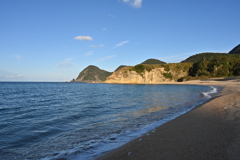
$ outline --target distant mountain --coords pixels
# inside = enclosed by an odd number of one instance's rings
[[[142,64],[166,64],[166,62],[161,61],[157,59],[147,59],[147,60],[141,63]]]
[[[81,72],[79,74],[75,81],[76,82],[83,82],[96,83],[100,83],[106,80],[106,77],[110,76],[112,73],[113,72],[108,72],[104,70],[102,70],[95,66],[91,65],[90,65]]]
[[[205,53],[198,53],[200,54],[193,55],[189,57],[185,60],[181,61],[181,63],[190,62],[191,62],[195,63],[200,61],[204,59],[207,60],[211,60],[215,59],[220,56],[228,56],[228,54],[226,53],[215,53],[207,52]]]
[[[240,43],[239,45],[233,48],[229,53],[230,54],[240,54]]]

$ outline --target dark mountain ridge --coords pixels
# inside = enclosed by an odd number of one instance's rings
[[[161,61],[157,59],[147,59],[147,60],[141,63],[142,64],[166,64],[166,62]]]
[[[240,54],[240,44],[238,45],[232,49],[229,53],[230,54]]]
[[[219,53],[205,52],[206,53],[201,53],[193,55],[182,61],[180,62],[182,63],[189,62],[193,62],[195,63],[200,61],[204,59],[206,60],[210,60],[214,59],[219,56],[230,56],[226,53]]]

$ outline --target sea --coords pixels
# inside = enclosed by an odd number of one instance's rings
[[[7,160],[91,160],[123,145],[131,140],[149,132],[154,132],[155,128],[189,111],[198,105],[204,102],[219,92],[220,88],[216,86],[186,85],[141,85],[119,84],[100,84],[78,83],[44,82],[0,82],[0,160]]]

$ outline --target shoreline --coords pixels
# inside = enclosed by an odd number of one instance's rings
[[[198,80],[184,82],[162,83],[161,84],[207,85],[214,86],[221,86],[221,91],[210,99],[194,108],[190,111],[172,120],[165,123],[151,131],[133,140],[118,148],[96,158],[97,160],[124,159],[134,160],[147,159],[203,159],[237,159],[240,155],[239,151],[240,143],[240,125],[238,125],[240,121],[240,113],[238,113],[240,106],[240,81],[237,77],[233,79],[211,79],[202,81]]]

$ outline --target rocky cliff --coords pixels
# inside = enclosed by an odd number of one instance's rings
[[[181,65],[179,64],[175,64],[155,65],[145,65],[141,64],[133,67],[125,67],[113,73],[111,76],[107,77],[106,81],[103,83],[124,83],[145,84],[151,84],[165,82],[170,82],[181,81],[182,78],[187,76],[188,74],[189,69],[192,65],[192,63],[182,63]]]

